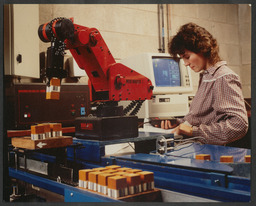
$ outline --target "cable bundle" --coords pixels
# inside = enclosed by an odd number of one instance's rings
[[[131,111],[130,115],[136,115],[140,109],[144,101],[145,100],[140,100],[138,101],[132,101],[124,110],[124,115],[126,115]]]

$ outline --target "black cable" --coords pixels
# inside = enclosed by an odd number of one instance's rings
[[[133,109],[133,106],[134,108],[137,103],[136,101],[132,101],[124,110],[124,115],[126,115],[129,111]]]
[[[145,100],[141,101],[143,100],[139,101],[138,100],[137,104],[134,109],[130,114],[131,115],[136,115],[140,109],[144,101]]]
[[[128,143],[133,150],[135,151],[135,149],[131,144],[129,141]]]

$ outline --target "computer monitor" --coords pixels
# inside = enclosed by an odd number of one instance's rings
[[[185,66],[182,59],[177,62],[168,54],[162,53],[144,53],[126,58],[120,62],[125,65],[147,77],[151,80],[154,87],[153,94],[176,94],[191,93],[193,90],[191,73],[190,68]]]
[[[136,55],[121,60],[121,63],[140,73],[145,76],[151,80],[154,87],[153,94],[153,99],[145,102],[142,107],[138,114],[138,117],[141,118],[158,117],[183,116],[187,114],[189,110],[189,99],[192,94],[193,90],[191,73],[190,68],[185,66],[183,60],[175,61],[169,54],[161,53],[144,53]]]

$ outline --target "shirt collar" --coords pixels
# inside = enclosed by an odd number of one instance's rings
[[[218,62],[213,66],[208,69],[203,71],[203,74],[207,74],[208,73],[212,75],[215,73],[218,68],[222,66],[227,64],[227,62],[225,61],[220,61]]]

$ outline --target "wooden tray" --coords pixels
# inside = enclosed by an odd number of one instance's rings
[[[65,147],[73,144],[73,138],[69,136],[59,136],[61,137],[57,137],[40,140],[31,140],[31,137],[20,137],[12,138],[12,144],[14,147],[28,149],[32,150],[39,149],[56,148],[61,147]]]
[[[130,195],[123,197],[118,198],[118,200],[124,201],[127,202],[162,202],[162,195],[160,190],[155,188],[154,190],[144,192],[132,195]]]
[[[148,191],[126,196],[117,198],[116,200],[120,200],[126,202],[162,202],[162,197],[161,190],[156,188],[155,188],[152,190]],[[76,188],[78,188],[85,191],[93,193],[99,195],[107,197],[113,199],[115,199],[101,193],[96,192],[91,190],[79,187]]]

